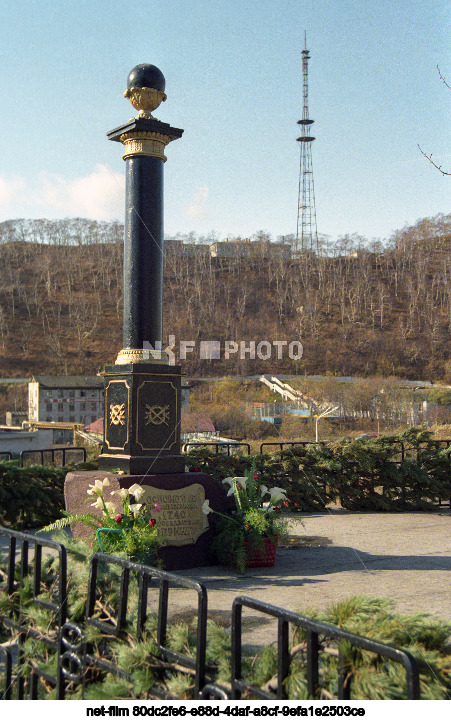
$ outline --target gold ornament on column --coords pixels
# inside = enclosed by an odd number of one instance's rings
[[[154,88],[142,87],[137,87],[133,86],[124,92],[124,97],[128,99],[134,108],[139,111],[137,117],[151,119],[155,119],[151,112],[158,108],[161,103],[167,99],[167,95],[162,91]]]

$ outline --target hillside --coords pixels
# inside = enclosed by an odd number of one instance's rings
[[[196,341],[196,349],[181,362],[186,375],[245,375],[261,373],[329,373],[343,375],[395,375],[408,378],[441,379],[450,376],[450,340],[451,216],[438,216],[397,232],[385,248],[373,247],[347,236],[332,256],[307,255],[294,259],[183,257],[173,252],[165,257],[165,343],[169,335],[175,335],[177,352],[181,340]],[[76,219],[69,221],[9,221],[0,225],[0,377],[25,377],[38,373],[95,373],[114,360],[121,346],[122,302],[122,227],[118,225]],[[240,358],[238,353],[212,361],[199,358],[199,342],[205,340],[246,342],[301,341],[305,349],[301,360],[290,360],[285,346],[280,361],[273,345],[271,360]]]

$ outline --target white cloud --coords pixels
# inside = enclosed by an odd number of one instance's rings
[[[194,219],[205,219],[207,215],[207,210],[206,205],[208,197],[209,192],[208,187],[202,186],[195,190],[193,201],[186,206],[185,205],[184,211],[187,216]]]
[[[122,217],[124,212],[124,180],[121,174],[113,173],[107,165],[97,164],[93,172],[87,175],[71,180],[55,175],[42,174],[40,178],[40,187],[35,191],[33,200],[35,204],[42,204],[61,212],[67,216],[78,216],[91,218],[99,220],[106,220]]]
[[[8,179],[0,176],[0,207],[6,208],[12,204],[16,199],[19,193],[21,194],[25,186],[24,181],[20,178],[15,177],[15,178]]]
[[[22,217],[72,217],[77,216],[100,220],[111,220],[123,217],[125,188],[123,175],[112,171],[107,165],[97,164],[92,172],[80,177],[69,179],[57,174],[41,173],[35,181],[17,177],[9,178],[0,176],[0,206],[3,218]]]

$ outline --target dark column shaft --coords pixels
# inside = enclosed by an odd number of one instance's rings
[[[149,342],[154,348],[157,341],[162,342],[163,255],[163,159],[156,157],[136,156],[126,158],[126,199],[124,261],[124,304],[123,327],[123,348],[143,348],[144,341]]]

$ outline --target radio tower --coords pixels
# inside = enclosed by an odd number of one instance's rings
[[[298,122],[302,129],[302,135],[296,139],[300,144],[300,166],[298,200],[297,228],[296,237],[296,255],[307,251],[318,252],[318,241],[316,215],[314,185],[311,151],[312,142],[316,139],[309,134],[314,121],[309,119],[308,102],[308,61],[310,57],[307,48],[305,31],[305,43],[302,55],[303,91],[303,117]]]

